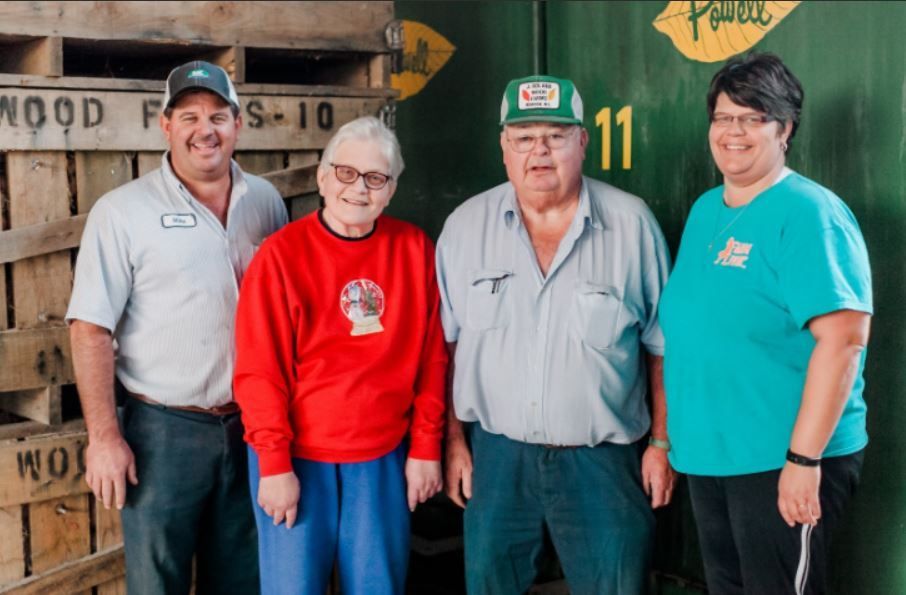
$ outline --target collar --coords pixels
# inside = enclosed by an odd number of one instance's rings
[[[197,200],[188,189],[176,175],[169,160],[170,151],[168,150],[163,153],[162,160],[161,170],[165,181],[170,188],[175,190],[180,195],[187,200]],[[231,159],[230,164],[230,169],[232,181],[232,189],[230,199],[230,211],[240,197],[246,195],[249,186],[241,169],[235,160]]]
[[[600,230],[604,228],[603,221],[598,205],[593,204],[589,195],[587,179],[583,176],[580,188],[579,199],[575,219],[581,220],[584,227],[589,225],[594,228]],[[522,223],[514,186],[510,183],[503,198],[503,210],[504,223],[508,229],[518,228]]]

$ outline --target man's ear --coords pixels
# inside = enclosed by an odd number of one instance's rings
[[[159,117],[159,124],[162,131],[164,135],[169,143],[170,138],[170,134],[171,120],[161,113]]]

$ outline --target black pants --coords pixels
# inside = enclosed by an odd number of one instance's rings
[[[253,595],[258,592],[257,536],[249,493],[247,473],[247,451],[242,439],[243,428],[238,414],[220,417],[201,413],[191,413],[143,403],[131,398],[125,402],[123,421],[125,439],[134,452],[139,484],[128,486],[126,507],[122,510],[128,594],[133,595],[187,595],[191,589],[193,553],[197,559],[196,591],[198,595],[239,593]]]
[[[790,528],[780,515],[777,503],[780,470],[726,477],[688,475],[691,498],[701,544],[709,592],[713,595],[820,595],[826,592],[826,568],[831,537],[858,483],[865,451],[848,455],[823,459],[821,467],[822,476],[819,494],[822,515],[817,526],[799,525]]]

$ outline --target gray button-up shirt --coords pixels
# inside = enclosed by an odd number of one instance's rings
[[[519,211],[513,186],[508,182],[468,200],[450,215],[437,244],[437,269],[442,301],[442,318],[447,342],[457,342],[453,391],[456,416],[463,421],[478,421],[483,429],[523,442],[565,445],[595,445],[603,442],[630,443],[640,438],[651,425],[646,401],[647,379],[644,351],[662,356],[663,339],[656,317],[657,304],[670,267],[668,251],[656,220],[643,201],[610,185],[585,177],[576,214],[558,249],[546,278],[542,274]]]
[[[240,280],[262,240],[287,222],[286,210],[278,191],[263,179],[243,173],[234,161],[231,172],[233,182],[226,229],[208,208],[195,199],[175,175],[165,154],[161,167],[104,195],[91,209],[81,243],[67,320],[79,319],[109,329],[116,340],[116,375],[129,391],[146,395],[166,405],[212,407],[231,402],[234,353],[234,320]]]

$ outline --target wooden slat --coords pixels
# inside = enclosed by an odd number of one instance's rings
[[[31,421],[6,424],[0,425],[0,441],[15,439],[19,440],[31,437],[51,435],[57,435],[65,433],[85,432],[85,425],[83,419],[74,419],[61,424],[48,426],[47,424]]]
[[[109,509],[105,508],[102,503],[97,502],[95,507],[96,511],[96,524],[97,544],[98,550],[105,550],[122,543],[123,537],[120,513],[117,509],[113,508]]]
[[[119,511],[112,509],[108,510],[100,503],[95,503],[96,519],[97,548],[101,551],[123,544],[123,537]],[[125,579],[121,577],[98,586],[98,595],[126,595],[126,588]]]
[[[97,590],[98,595],[127,595],[126,582],[124,576],[98,585]]]
[[[380,54],[372,57],[369,62],[369,79],[368,83],[370,88],[385,88],[390,87],[391,82],[391,59],[389,55],[385,54]]]
[[[294,221],[318,209],[320,202],[320,197],[316,195],[312,196],[303,196],[295,198],[291,201],[290,208],[290,219]]]
[[[73,217],[9,230],[0,232],[0,263],[13,262],[32,257],[57,252],[78,246],[88,215],[80,215]]]
[[[24,544],[22,520],[22,506],[12,506],[0,508],[0,585],[20,580],[25,576],[25,565]]]
[[[63,219],[70,218],[70,197],[66,154],[61,152],[45,152],[23,151],[7,153],[7,170],[10,199],[10,225],[12,229]],[[57,253],[32,258],[12,264],[13,300],[16,328],[23,329],[58,324],[64,319],[72,282],[70,255]],[[10,389],[0,385],[0,390]]]
[[[75,590],[86,589],[119,576],[123,576],[125,572],[125,562],[123,548],[119,547],[106,551],[97,553],[62,565],[55,569],[0,588],[0,595],[69,595]]]
[[[315,150],[316,151],[292,151],[288,152],[288,163],[287,167],[291,169],[298,167],[302,167],[312,165],[317,165],[319,162],[319,152]]]
[[[239,45],[261,47],[371,51],[385,51],[384,30],[387,23],[393,19],[393,2],[201,2],[185,3],[150,1],[126,2],[22,2],[0,2],[0,32],[9,34],[58,35],[63,37],[98,40],[107,39],[130,40],[170,40],[224,46]]]
[[[57,36],[31,38],[21,42],[2,46],[0,53],[0,70],[11,73],[41,75],[58,77],[63,75],[63,49],[62,38]]]
[[[75,155],[77,198],[78,213],[87,214],[96,201],[107,192],[124,184],[132,179],[132,163],[130,154],[122,152],[78,152]]]
[[[51,500],[60,497],[85,494],[89,489],[84,479],[84,450],[87,444],[87,434],[83,432],[32,438],[23,441],[11,440],[0,443],[0,507]]]
[[[39,574],[55,568],[66,562],[77,560],[90,554],[90,525],[89,502],[87,495],[73,495],[65,497],[31,504],[29,512],[32,570],[34,574]]]
[[[164,80],[132,79],[119,79],[69,76],[61,78],[57,78],[35,75],[0,73],[0,87],[18,87],[38,89],[77,90],[134,91],[153,92],[159,99],[164,94]],[[296,85],[261,83],[237,83],[236,87],[240,100],[250,95],[266,95],[312,97],[342,97],[391,98],[399,96],[399,91],[391,88],[350,87],[338,85]]]
[[[8,328],[7,303],[6,280],[6,264],[0,264],[0,330],[4,330]]]
[[[308,166],[300,167],[275,171],[262,175],[262,177],[274,185],[283,198],[288,198],[298,196],[304,194],[313,192],[317,190],[316,177],[317,165],[310,165]]]
[[[41,389],[34,389],[4,393],[0,393],[0,409],[30,420],[49,425],[62,423],[62,417],[61,386],[49,386]]]
[[[152,171],[161,167],[163,152],[143,152],[138,153],[136,157],[137,161],[138,176],[142,176]]]
[[[256,151],[252,152],[238,152],[233,156],[243,171],[257,175],[284,169],[284,152],[280,151]]]
[[[0,331],[7,329],[9,325],[7,309],[7,284],[6,280],[7,268],[6,264],[0,264]],[[0,208],[0,230],[7,227],[5,208]],[[5,185],[0,182],[0,206],[7,202],[7,196],[5,196]],[[0,176],[4,176],[5,164],[5,154],[0,154]]]
[[[161,95],[154,93],[136,92],[26,89],[15,87],[0,88],[0,149],[17,151],[41,150],[56,151],[163,151],[167,142],[159,129],[158,120],[161,109]],[[278,96],[274,95],[247,95],[242,97],[244,126],[240,134],[238,146],[240,150],[290,150],[322,148],[342,124],[361,115],[377,114],[384,102],[380,98]]]
[[[42,388],[51,385],[71,384],[75,381],[71,363],[71,351],[67,326],[60,326],[40,329],[12,330],[0,332],[0,391],[13,391]]]
[[[245,48],[237,46],[223,49],[218,49],[202,58],[223,68],[228,74],[234,83],[244,83],[246,76],[246,67]]]

